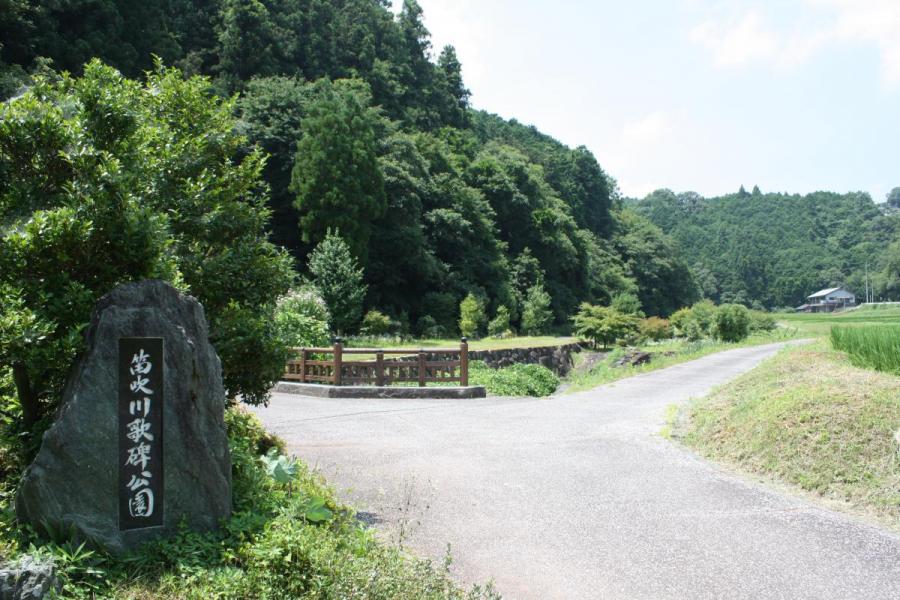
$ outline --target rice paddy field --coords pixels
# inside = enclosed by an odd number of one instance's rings
[[[866,306],[851,310],[838,313],[808,313],[780,314],[777,318],[784,326],[796,328],[800,337],[807,337],[830,336],[832,326],[879,325],[900,325],[900,305],[880,305]]]
[[[831,330],[831,342],[834,349],[845,352],[854,366],[873,369],[893,374],[900,375],[900,325],[878,325],[868,324],[863,326],[841,325],[833,326]]]

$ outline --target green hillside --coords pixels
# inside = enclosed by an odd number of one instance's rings
[[[96,56],[134,79],[153,67],[154,54],[165,65],[208,77],[213,93],[239,96],[235,108],[248,155],[255,144],[269,155],[263,175],[269,188],[272,240],[292,253],[298,273],[305,273],[308,254],[330,229],[339,231],[364,269],[368,290],[365,308],[383,310],[413,333],[455,334],[459,301],[470,292],[483,299],[491,316],[501,304],[511,309],[513,327],[518,326],[526,291],[537,284],[550,293],[556,324],[564,324],[581,301],[604,302],[620,291],[638,292],[647,314],[667,314],[696,298],[696,288],[669,240],[647,221],[620,206],[616,184],[587,149],[567,147],[533,128],[472,109],[454,48],[433,49],[417,2],[407,0],[397,16],[381,0],[194,0],[134,2],[118,0],[35,3],[13,0],[0,16],[0,94],[15,95],[33,74],[55,69],[81,73],[84,62]]]
[[[841,194],[818,192],[806,195],[747,193],[742,189],[740,193],[707,199],[693,193],[676,194],[668,190],[658,190],[633,205],[639,213],[647,217],[675,239],[705,296],[720,302],[739,302],[767,308],[798,306],[808,294],[826,287],[845,285],[862,299],[865,295],[866,262],[875,299],[900,298],[900,211],[875,204],[870,196],[864,193]]]

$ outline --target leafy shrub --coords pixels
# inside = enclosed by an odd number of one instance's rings
[[[539,284],[531,287],[528,291],[523,304],[521,324],[522,326],[522,331],[528,335],[539,335],[546,334],[553,320],[553,315],[551,309],[551,297],[544,289],[542,285]]]
[[[698,341],[705,338],[711,338],[715,336],[716,317],[718,309],[711,300],[701,300],[689,308],[682,308],[671,315],[669,321],[674,328],[676,334],[691,341]]]
[[[374,309],[367,312],[363,319],[360,330],[363,335],[374,336],[380,336],[389,333],[393,329],[394,324],[388,316]]]
[[[722,341],[731,342],[737,342],[745,339],[749,335],[750,315],[750,311],[742,305],[736,304],[723,304],[718,309],[716,313],[715,328],[715,336]]]
[[[639,328],[642,335],[654,341],[659,341],[664,339],[668,339],[672,337],[672,328],[670,322],[664,319],[654,316],[640,320]]]
[[[710,300],[702,300],[691,306],[691,318],[703,333],[703,337],[713,337],[715,333],[718,309],[714,303]]]
[[[425,315],[419,319],[416,326],[416,330],[421,337],[431,339],[440,339],[446,336],[447,334],[446,330],[441,326],[437,322],[431,315]]]
[[[510,311],[506,306],[502,305],[498,307],[494,320],[493,318],[488,325],[488,334],[492,337],[503,337],[510,334]]]
[[[489,367],[482,361],[473,361],[470,365],[470,385],[483,385],[490,394],[502,396],[525,396],[542,397],[550,395],[559,387],[560,379],[549,369],[540,365],[528,364],[516,364],[500,369],[493,369]]]
[[[462,336],[466,337],[475,338],[479,335],[486,320],[484,305],[482,301],[470,293],[463,300],[460,304],[460,315],[459,326]]]
[[[777,323],[774,317],[768,313],[760,311],[751,311],[749,329],[752,332],[769,332],[775,330],[777,326]]]
[[[275,324],[278,334],[287,347],[320,347],[329,344],[329,331],[328,327],[329,315],[327,306],[314,286],[304,286],[285,295],[277,301],[275,316]]]
[[[579,312],[572,318],[576,334],[582,338],[588,340],[597,345],[602,343],[604,347],[608,347],[620,339],[625,339],[639,332],[638,318],[624,314],[614,308],[590,305],[584,302],[580,307]]]

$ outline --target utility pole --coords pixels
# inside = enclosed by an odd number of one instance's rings
[[[866,292],[865,290],[866,298],[866,303],[869,303],[869,293],[870,295],[869,287],[868,264],[868,259],[865,264],[865,282]]]

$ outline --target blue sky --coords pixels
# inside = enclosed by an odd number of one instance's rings
[[[659,187],[717,195],[758,184],[763,191],[809,192],[814,190],[867,191],[879,202],[892,187],[900,186],[900,0],[634,0],[630,2],[607,0],[420,0],[436,52],[447,42],[457,47],[474,106],[533,125],[569,145],[586,144],[627,195],[641,196]]]

